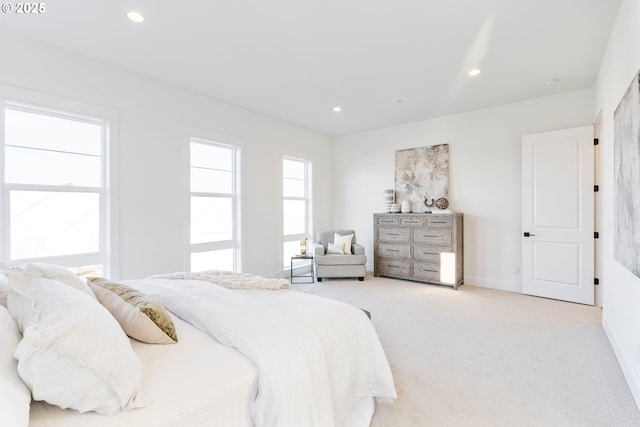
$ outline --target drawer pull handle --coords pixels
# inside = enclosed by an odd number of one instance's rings
[[[399,250],[397,249],[387,249],[388,252],[399,252]]]
[[[439,272],[437,270],[423,269],[420,271],[427,272],[431,272],[435,273]]]
[[[393,265],[388,265],[389,268],[401,268],[399,266]]]
[[[397,233],[386,233],[390,236],[399,236],[399,234]]]

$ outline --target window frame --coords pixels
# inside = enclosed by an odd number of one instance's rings
[[[313,228],[313,218],[312,169],[312,161],[307,159],[285,155],[281,161],[281,178],[280,182],[281,194],[281,200],[280,204],[281,210],[281,252],[283,270],[289,270],[291,266],[290,260],[284,258],[285,248],[285,244],[293,242],[298,242],[307,237],[311,241],[313,240],[311,235]],[[284,196],[284,161],[294,161],[302,163],[304,167],[304,196]],[[285,200],[300,201],[305,201],[305,229],[303,233],[284,234],[284,204]]]
[[[233,253],[233,272],[242,272],[241,210],[241,193],[242,147],[239,141],[236,141],[229,137],[224,137],[208,134],[204,135],[200,132],[192,132],[187,141],[187,198],[186,204],[187,208],[186,216],[187,220],[186,235],[187,248],[186,261],[187,270],[191,271],[191,262],[192,254],[220,250],[231,249]],[[231,150],[232,156],[232,167],[231,174],[232,180],[231,193],[203,192],[193,192],[191,186],[191,143],[213,146]],[[231,240],[191,243],[191,201],[192,197],[208,197],[227,198],[231,199],[232,219],[232,225]]]
[[[3,85],[0,85],[0,164],[5,166],[5,111],[9,109],[56,118],[93,124],[101,126],[101,149],[100,153],[101,163],[101,182],[99,187],[38,184],[7,183],[4,172],[0,172],[0,235],[2,242],[0,246],[0,262],[13,264],[34,262],[51,263],[69,267],[79,267],[102,264],[102,275],[118,278],[118,266],[117,257],[112,254],[112,248],[116,247],[117,231],[116,199],[115,194],[117,183],[116,178],[112,172],[116,155],[118,118],[118,114],[115,110],[51,96]],[[97,252],[91,252],[49,256],[11,259],[11,243],[10,194],[15,191],[38,191],[98,194],[99,203],[99,243]]]

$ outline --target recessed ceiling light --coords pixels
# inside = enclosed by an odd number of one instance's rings
[[[144,16],[140,13],[136,11],[132,10],[131,10],[127,12],[127,17],[131,20],[137,23],[141,23],[144,22]]]
[[[480,69],[476,68],[473,68],[468,71],[468,75],[473,77],[479,75],[480,73]]]
[[[396,99],[396,103],[403,103],[403,99]]]
[[[337,112],[341,112],[342,110],[343,109],[339,106],[334,106],[332,110],[337,113]]]

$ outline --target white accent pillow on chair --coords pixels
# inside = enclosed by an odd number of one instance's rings
[[[352,240],[354,236],[354,234],[346,235],[347,236],[342,236],[336,233],[334,235],[334,244],[342,244],[343,246],[343,253],[346,254],[352,254],[351,248]]]
[[[328,243],[327,252],[327,254],[344,254],[344,244],[340,243]]]

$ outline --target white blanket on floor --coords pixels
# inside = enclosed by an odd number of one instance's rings
[[[364,314],[355,307],[318,297],[305,296],[302,301],[299,293],[292,291],[275,292],[262,290],[251,291],[241,290],[236,291],[194,280],[158,279],[125,281],[128,285],[141,290],[159,301],[178,316],[229,346],[235,347],[259,368],[258,394],[252,410],[252,417],[256,426],[284,427],[341,425],[356,401],[365,397],[374,396],[391,399],[396,397],[391,374],[387,361],[374,329]],[[334,320],[325,324],[300,320],[299,307],[290,316],[287,312],[287,297],[290,303],[303,302],[311,306],[317,298],[317,306],[306,307],[310,316],[316,311],[340,315],[345,321]]]
[[[231,289],[269,289],[273,290],[288,289],[290,284],[288,280],[280,278],[278,279],[271,279],[245,273],[236,273],[227,271],[213,270],[207,270],[198,272],[180,272],[155,275],[148,277],[152,279],[175,279],[198,280],[209,282]]]

